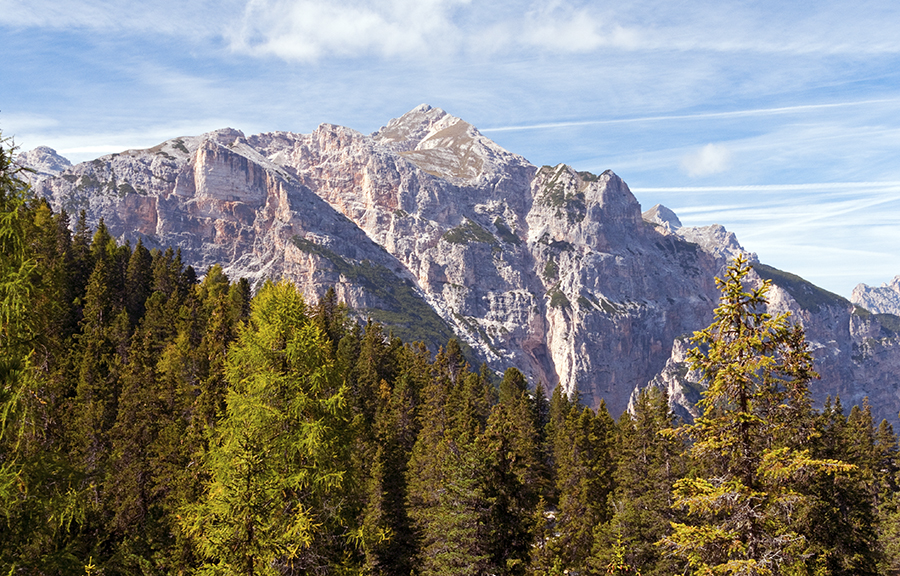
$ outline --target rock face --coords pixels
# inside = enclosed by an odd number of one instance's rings
[[[563,165],[538,167],[496,145],[468,123],[424,104],[368,136],[346,128],[324,124],[308,135],[276,132],[247,136],[233,128],[170,140],[148,150],[131,150],[35,176],[35,190],[72,214],[84,209],[92,225],[103,218],[113,235],[155,247],[175,246],[200,273],[216,262],[231,276],[259,280],[285,276],[295,281],[310,299],[317,299],[331,286],[361,316],[387,323],[401,338],[423,340],[434,350],[454,334],[469,345],[474,362],[485,362],[497,372],[514,365],[551,388],[558,383],[592,407],[604,400],[614,415],[626,409],[633,392],[651,382],[671,388],[673,398],[688,412],[699,394],[683,366],[686,337],[709,323],[718,298],[714,278],[741,248],[734,236],[719,226],[684,228],[673,211],[659,205],[642,215],[640,205],[620,178],[610,171],[595,176]],[[816,389],[817,398],[836,391],[851,401],[864,392],[884,401],[884,415],[896,416],[900,400],[889,370],[900,358],[893,334],[875,317],[852,316],[851,303],[760,265],[759,274],[780,277],[784,286],[772,306],[791,310],[808,328],[825,376]],[[860,350],[859,331],[879,336]],[[859,381],[861,375],[888,379]]]
[[[17,161],[19,164],[27,166],[36,172],[34,175],[27,175],[32,181],[58,175],[72,166],[69,160],[60,155],[54,149],[44,146],[40,146],[32,150],[18,154]]]
[[[884,283],[881,287],[871,287],[865,284],[859,284],[855,287],[851,296],[851,301],[855,304],[873,313],[880,314],[887,314],[900,315],[900,276],[897,276],[888,283]]]

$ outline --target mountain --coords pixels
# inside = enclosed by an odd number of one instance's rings
[[[382,321],[401,337],[425,341],[433,350],[454,334],[467,344],[474,362],[485,362],[497,372],[516,365],[535,382],[579,392],[582,401],[595,407],[603,399],[615,415],[626,408],[634,391],[649,384],[668,387],[686,412],[699,393],[683,363],[684,339],[710,322],[718,296],[714,278],[741,248],[735,236],[720,226],[684,227],[670,209],[658,205],[644,213],[625,183],[610,170],[596,176],[564,165],[537,167],[486,138],[475,127],[439,109],[421,105],[370,135],[324,123],[309,135],[275,132],[247,136],[229,127],[199,136],[175,138],[147,150],[131,150],[34,176],[34,188],[56,208],[75,213],[84,208],[92,225],[102,217],[114,236],[156,247],[175,246],[199,272],[218,262],[232,278],[291,278],[311,300],[322,296],[329,286],[362,317]],[[846,405],[870,397],[876,416],[895,418],[900,407],[897,372],[900,361],[900,337],[887,317],[873,315],[796,277],[757,263],[757,275],[774,280],[772,310],[790,310],[806,327],[822,377],[812,388],[816,399],[839,393]]]
[[[877,314],[885,314],[900,315],[900,276],[896,276],[893,280],[888,283],[884,283],[881,287],[871,287],[865,284],[859,284],[855,287],[851,296],[851,301],[855,304]]]

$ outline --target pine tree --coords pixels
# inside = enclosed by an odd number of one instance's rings
[[[876,439],[879,454],[877,472],[879,497],[878,502],[878,531],[879,549],[883,552],[879,570],[881,574],[890,574],[900,572],[900,456],[898,456],[898,442],[892,426],[884,419],[876,432]]]
[[[569,411],[563,429],[557,432],[557,486],[559,501],[554,530],[555,534],[549,547],[565,569],[580,572],[586,570],[593,546],[595,528],[600,524],[609,521],[611,514],[608,499],[614,487],[615,460],[613,455],[614,423],[605,405],[602,401],[596,413],[586,406],[580,411],[573,409]]]
[[[428,380],[428,363],[430,355],[425,348],[408,345],[394,351],[399,374],[392,385],[381,379],[374,428],[375,452],[370,471],[363,516],[361,542],[365,556],[364,571],[369,574],[410,574],[415,568],[414,560],[417,550],[415,534],[407,509],[409,459],[415,443],[420,423],[417,417],[421,394]]]
[[[544,472],[534,411],[524,375],[513,367],[505,372],[499,388],[499,401],[492,409],[485,432],[480,439],[480,450],[485,455],[484,468],[482,475],[483,492],[486,500],[485,518],[486,534],[485,551],[489,556],[491,572],[497,574],[525,574],[533,539],[533,511],[538,502]]]
[[[875,434],[869,408],[854,406],[849,416],[845,417],[839,397],[832,403],[828,401],[819,418],[818,437],[813,445],[813,454],[818,457],[842,460],[853,465],[853,469],[811,477],[802,488],[809,500],[799,510],[803,525],[807,527],[806,535],[811,549],[815,550],[830,574],[874,575],[878,573],[877,566],[882,554],[877,537],[875,470],[879,458],[875,443]]]
[[[206,560],[208,569],[247,575],[276,574],[283,570],[327,573],[344,555],[333,547],[349,529],[343,516],[340,492],[349,481],[344,466],[350,441],[343,436],[346,419],[346,400],[321,330],[310,321],[305,303],[293,284],[264,284],[253,301],[250,325],[244,329],[229,355],[227,370],[229,386],[226,415],[217,428],[217,436],[205,463],[211,476],[204,499],[183,509],[183,525]]]
[[[479,375],[470,373],[457,343],[451,340],[445,349],[440,351],[432,366],[432,375],[423,392],[423,406],[419,413],[421,428],[409,463],[407,505],[419,540],[418,571],[423,575],[484,574],[488,568],[490,559],[486,549],[482,522],[487,504],[480,480],[483,468],[483,458],[477,440],[484,430],[489,412],[490,385]]]
[[[751,270],[745,258],[738,256],[717,284],[723,293],[709,328],[695,334],[696,347],[690,351],[691,366],[701,373],[708,386],[700,403],[704,414],[693,423],[678,430],[693,441],[690,452],[698,473],[675,483],[675,507],[687,509],[688,523],[673,523],[673,533],[661,542],[695,571],[704,574],[778,574],[787,569],[799,571],[817,567],[815,557],[811,557],[803,527],[792,522],[792,511],[805,504],[808,498],[796,490],[806,477],[848,470],[852,467],[839,461],[813,458],[808,450],[810,413],[807,384],[815,375],[801,328],[789,326],[786,314],[774,318],[759,309],[765,305],[769,282],[747,292],[742,283]]]
[[[674,423],[668,404],[668,396],[664,390],[652,388],[639,393],[633,414],[625,413],[620,417],[615,452],[618,456],[614,481],[615,489],[611,497],[613,516],[609,523],[598,526],[591,563],[594,568],[601,570],[612,563],[632,566],[645,576],[661,576],[683,572],[684,567],[654,544],[669,533],[671,522],[679,520],[680,516],[672,507],[673,500],[672,485],[686,474],[685,447],[680,439],[663,436],[660,432],[671,427]]]

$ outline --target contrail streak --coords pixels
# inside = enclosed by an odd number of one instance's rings
[[[483,133],[493,132],[516,131],[598,125],[607,125],[676,120],[696,119],[735,118],[755,116],[784,114],[807,111],[885,103],[897,103],[898,99],[878,99],[861,101],[825,104],[817,104],[783,107],[754,109],[724,112],[718,112],[678,115],[668,115],[613,119],[546,123],[526,125],[489,128],[479,129]]]

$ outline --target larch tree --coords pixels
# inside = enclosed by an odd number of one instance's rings
[[[310,320],[305,303],[293,285],[283,282],[264,285],[253,300],[250,320],[229,352],[226,371],[229,386],[226,413],[218,426],[205,463],[211,476],[202,500],[183,509],[183,526],[207,561],[200,573],[230,573],[248,576],[269,574],[333,572],[338,553],[328,549],[332,542],[330,535],[350,532],[342,523],[341,493],[348,481],[345,471],[347,441],[342,436],[347,419],[345,394],[321,329]]]
[[[693,423],[676,430],[692,440],[690,452],[697,473],[674,483],[675,506],[687,510],[687,522],[672,524],[673,532],[660,543],[677,557],[686,561],[697,575],[753,575],[802,574],[817,568],[815,556],[793,514],[808,499],[799,489],[810,476],[835,473],[852,467],[838,460],[814,458],[809,452],[810,419],[809,381],[816,377],[801,327],[791,325],[786,314],[773,317],[764,310],[769,281],[748,290],[744,284],[751,269],[746,259],[739,255],[727,269],[724,279],[716,279],[722,294],[711,325],[693,336],[696,347],[689,352],[692,368],[700,372],[708,386],[700,403],[704,413]]]

